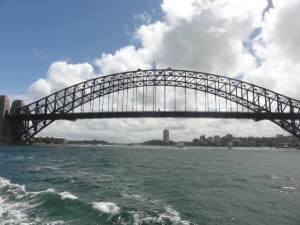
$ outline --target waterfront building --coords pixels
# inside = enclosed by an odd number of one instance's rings
[[[169,130],[167,129],[166,128],[163,132],[163,142],[166,144],[170,143],[169,142]]]
[[[201,135],[200,137],[200,141],[205,141],[205,135]]]

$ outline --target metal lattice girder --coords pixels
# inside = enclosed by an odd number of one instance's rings
[[[293,114],[298,116],[300,112],[300,101],[288,97],[267,89],[245,82],[223,76],[200,72],[181,70],[161,69],[155,70],[142,70],[132,71],[103,76],[73,85],[20,108],[19,115],[12,115],[12,118],[22,120],[20,116],[25,115],[36,116],[36,119],[32,119],[23,123],[23,133],[24,141],[28,141],[32,137],[54,121],[55,119],[47,119],[50,115],[65,114],[69,114],[79,107],[98,98],[114,93],[118,92],[122,94],[122,91],[137,88],[160,87],[180,87],[185,89],[190,89],[222,98],[242,106],[254,113],[268,113],[279,114],[287,116]],[[300,133],[298,119],[289,120],[285,119],[276,120],[270,117],[270,120],[298,138],[300,138]]]

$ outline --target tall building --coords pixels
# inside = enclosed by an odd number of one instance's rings
[[[215,135],[214,138],[214,143],[216,146],[220,146],[221,142],[220,137],[219,135]]]
[[[226,141],[228,142],[232,142],[233,140],[233,135],[231,134],[227,134],[226,137]]]
[[[167,144],[169,143],[169,130],[167,129],[166,128],[163,132],[163,142]]]
[[[201,141],[205,141],[205,135],[201,135],[200,138]]]

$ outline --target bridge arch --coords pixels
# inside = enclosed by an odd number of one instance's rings
[[[68,114],[72,119],[83,118],[92,118],[90,114],[74,114],[74,110],[87,103],[92,103],[95,99],[99,99],[114,93],[119,93],[133,89],[153,87],[154,88],[160,87],[164,88],[168,87],[181,88],[185,91],[185,105],[184,110],[176,110],[176,105],[173,113],[159,113],[153,97],[153,108],[150,110],[144,107],[138,112],[144,112],[139,114],[134,114],[129,110],[125,111],[123,106],[121,110],[114,111],[116,117],[127,117],[131,115],[138,117],[145,116],[147,112],[156,112],[156,114],[148,114],[151,116],[186,116],[192,111],[188,111],[186,107],[187,98],[186,91],[192,90],[223,99],[227,102],[232,102],[242,107],[242,112],[234,117],[242,119],[241,115],[246,116],[243,110],[246,109],[249,115],[245,118],[251,118],[257,120],[264,119],[268,119],[296,137],[300,138],[299,120],[300,118],[300,101],[296,100],[259,86],[235,79],[213,74],[193,71],[166,69],[157,69],[153,70],[139,70],[113,74],[96,78],[76,84],[56,92],[52,94],[20,108],[17,114],[9,116],[19,127],[19,133],[18,137],[24,142],[26,142],[35,135],[57,119],[68,119]],[[214,112],[215,117],[224,117],[225,114]],[[192,114],[196,117],[204,117],[200,112]],[[166,112],[166,107],[163,107],[159,112]],[[103,111],[96,114],[100,118]],[[205,111],[209,113],[209,109],[205,107]],[[164,92],[164,102],[165,98],[166,92]],[[136,99],[138,92],[136,90]],[[145,94],[144,91],[139,94]]]

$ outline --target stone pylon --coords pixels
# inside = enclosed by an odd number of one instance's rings
[[[9,123],[8,119],[5,118],[5,115],[9,114],[10,108],[9,110],[10,105],[9,103],[9,99],[7,96],[3,95],[1,95],[0,98],[0,143],[8,143],[9,139],[10,132],[9,127]]]
[[[11,114],[17,114],[19,108],[25,105],[23,100],[14,100],[10,108],[9,99],[7,96],[2,95],[1,97],[0,95],[0,143],[20,143],[21,141],[22,127],[23,129],[22,122],[18,121],[12,121],[5,117],[6,115]]]
[[[20,121],[9,121],[9,127],[10,133],[9,138],[9,143],[22,143],[22,137],[21,137],[23,129],[23,123]],[[14,100],[11,106],[10,110],[10,114],[17,114],[19,108],[25,106],[24,101],[22,100]]]

